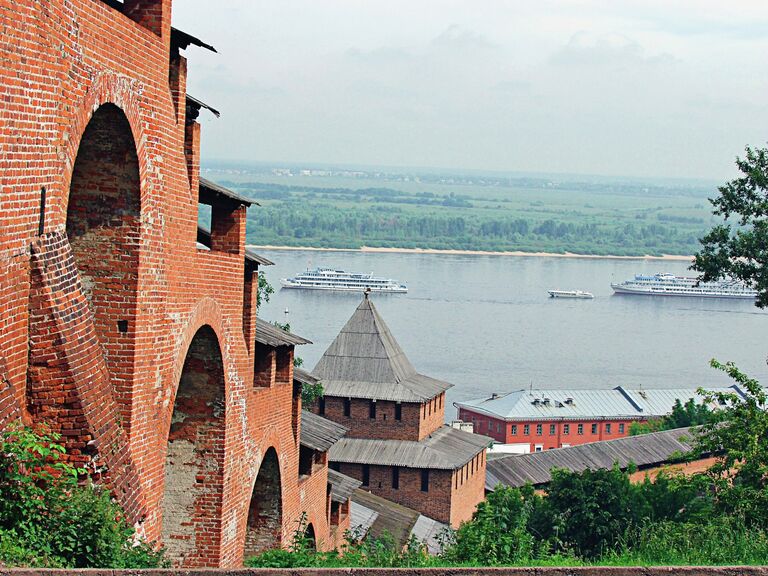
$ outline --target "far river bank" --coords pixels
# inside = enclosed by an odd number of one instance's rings
[[[322,252],[348,252],[406,254],[465,255],[498,256],[527,257],[566,258],[581,259],[633,260],[684,261],[689,262],[693,260],[693,256],[679,255],[662,255],[658,256],[652,255],[634,256],[577,254],[568,252],[562,253],[507,251],[490,251],[447,249],[402,248],[388,247],[379,247],[343,248],[308,247],[261,245],[248,245],[248,247],[257,250],[315,251]]]

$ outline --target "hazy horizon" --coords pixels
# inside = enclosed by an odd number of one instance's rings
[[[760,73],[768,46],[768,12],[760,1],[740,1],[737,8],[711,0],[682,0],[673,4],[657,0],[632,1],[582,0],[578,3],[548,0],[533,4],[491,0],[480,5],[466,0],[424,0],[420,2],[358,3],[341,0],[258,3],[235,0],[216,10],[199,0],[174,4],[173,24],[217,47],[218,55],[191,46],[185,53],[189,60],[189,92],[223,112],[220,120],[201,114],[203,157],[256,162],[413,167],[429,166],[439,170],[617,176],[635,178],[679,178],[721,182],[735,176],[734,160],[748,146],[764,146],[768,136],[768,75]]]

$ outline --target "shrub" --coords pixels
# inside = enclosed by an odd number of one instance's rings
[[[59,435],[42,429],[16,427],[2,433],[0,445],[0,561],[8,565],[18,565],[34,567],[98,568],[145,568],[163,565],[162,552],[156,551],[148,544],[134,541],[134,530],[127,522],[122,511],[106,490],[90,483],[79,485],[79,479],[85,472],[62,460],[66,450],[58,443]]]

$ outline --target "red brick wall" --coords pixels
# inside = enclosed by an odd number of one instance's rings
[[[302,508],[297,477],[299,424],[292,420],[292,383],[254,387],[257,352],[243,334],[252,334],[253,292],[244,287],[244,209],[215,207],[213,251],[196,248],[200,125],[186,122],[180,101],[186,83],[184,62],[173,58],[175,69],[169,74],[171,0],[126,0],[127,15],[98,0],[41,3],[35,0],[0,0],[0,191],[0,418],[0,426],[14,419],[49,422],[63,432],[74,457],[108,469],[106,475],[131,518],[150,540],[163,536],[163,500],[166,494],[167,459],[194,464],[204,445],[211,449],[216,465],[202,475],[215,496],[210,502],[196,496],[179,508],[189,516],[169,525],[178,543],[194,541],[196,546],[179,546],[177,559],[196,566],[238,566],[242,558],[249,506],[261,461],[271,446],[279,457],[282,503],[281,538],[283,544]],[[202,386],[207,376],[184,369],[218,347],[220,358],[212,407],[216,422],[205,434],[186,417],[181,423],[173,413],[193,399],[178,391],[183,372]],[[196,438],[195,451],[178,453],[173,445],[187,431]],[[212,331],[205,350],[198,350],[193,338],[204,325]],[[42,186],[47,191],[43,237],[38,237]],[[321,525],[314,525],[319,539],[329,532]],[[183,534],[177,530],[182,523],[195,528]]]
[[[452,471],[444,470],[429,470],[429,490],[425,492],[421,490],[421,469],[399,467],[399,489],[392,488],[392,467],[370,465],[369,470],[369,484],[359,487],[374,494],[418,511],[426,516],[445,523],[451,523]],[[350,464],[342,463],[338,466],[340,472],[361,481],[363,480],[363,466],[359,464]]]
[[[444,425],[444,393],[429,402],[421,404],[417,403],[401,403],[401,421],[395,419],[396,402],[381,400],[376,401],[376,418],[370,418],[370,400],[354,398],[350,399],[350,417],[344,416],[344,397],[324,396],[324,416],[348,428],[347,437],[356,438],[368,438],[391,439],[419,441]],[[310,408],[315,413],[319,414],[319,403],[315,402]]]
[[[421,405],[421,409],[419,431],[419,441],[445,424],[445,393],[441,393],[430,401]]]
[[[450,523],[453,527],[457,527],[463,522],[470,520],[477,506],[485,497],[486,465],[486,454],[483,450],[470,462],[461,469],[454,472],[452,477]]]
[[[577,445],[602,440],[608,440],[628,436],[630,426],[634,421],[643,422],[643,420],[551,420],[539,420],[507,422],[462,408],[459,412],[459,419],[474,423],[474,432],[491,437],[501,443],[528,443],[532,452],[539,444],[543,450],[562,447],[564,445]],[[541,434],[537,433],[539,424],[541,428]],[[581,424],[581,433],[578,432]]]

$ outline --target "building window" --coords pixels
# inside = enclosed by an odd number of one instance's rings
[[[535,452],[539,452],[543,451],[543,445],[539,444],[538,444],[536,445],[535,446]]]
[[[421,469],[421,492],[429,492],[429,469]]]
[[[530,433],[530,426],[529,424],[525,424],[523,430],[523,434],[525,435],[529,435]]]
[[[551,435],[555,435],[556,433],[556,425],[554,424],[550,424],[549,434]]]
[[[399,402],[395,404],[395,420],[400,421],[402,418],[402,406]]]
[[[396,490],[399,489],[399,468],[393,466],[392,471],[392,488]]]
[[[591,433],[593,434],[597,434],[598,432],[598,424],[594,423],[591,426]]]
[[[568,424],[564,424],[563,427],[563,434],[567,435],[568,434],[570,433],[570,425]]]
[[[537,436],[541,436],[543,431],[543,427],[542,424],[537,424],[536,427],[536,434]]]
[[[325,398],[321,396],[318,400],[318,411],[321,416],[325,414]]]
[[[501,433],[501,423],[497,423],[497,433]]]
[[[443,395],[442,393],[439,397],[439,408],[442,408],[443,406]]]
[[[619,426],[619,433],[622,434],[624,433],[625,429],[625,425],[622,423],[620,423]]]
[[[475,460],[474,457],[471,461],[470,466],[470,475],[474,475],[475,469]]]
[[[517,435],[517,425],[512,425],[511,428],[511,434],[513,435]]]
[[[611,434],[611,423],[606,423],[605,428],[605,433],[607,434]]]
[[[372,399],[369,403],[369,418],[372,419],[376,419],[376,402]]]
[[[343,415],[348,418],[351,414],[351,399],[349,398],[345,398],[343,404]]]
[[[362,467],[362,485],[364,486],[368,486],[370,481],[370,468],[368,464],[363,464]]]
[[[583,424],[578,424],[577,429],[577,433],[582,436],[584,431]]]

